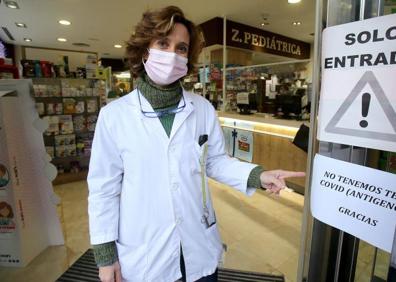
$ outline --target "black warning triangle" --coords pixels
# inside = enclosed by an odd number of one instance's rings
[[[366,71],[334,115],[328,124],[325,128],[325,132],[351,136],[360,137],[371,139],[381,140],[393,142],[396,142],[396,118],[396,114],[391,104],[385,94],[377,79],[372,71]],[[346,112],[361,92],[366,85],[368,83],[375,95],[382,109],[390,123],[392,127],[395,132],[395,134],[387,133],[376,132],[362,129],[344,128],[336,126]]]

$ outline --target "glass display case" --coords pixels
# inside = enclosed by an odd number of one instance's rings
[[[238,112],[242,114],[257,113],[268,113],[280,118],[291,119],[302,119],[308,110],[307,108],[309,100],[308,87],[310,83],[309,70],[309,59],[305,61],[299,61],[251,66],[237,67],[228,67],[226,71],[226,99],[224,108],[226,112]],[[247,97],[245,100],[241,97]]]

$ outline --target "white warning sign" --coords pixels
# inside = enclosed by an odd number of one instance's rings
[[[366,241],[371,244],[388,252],[392,250],[392,245],[396,224],[396,175],[366,167],[330,158],[317,154],[314,160],[314,164],[311,191],[311,211],[313,216],[317,219]]]
[[[322,56],[322,81],[319,112],[319,121],[318,140],[345,144],[396,152],[396,14],[385,16],[336,26],[325,29],[323,33]]]

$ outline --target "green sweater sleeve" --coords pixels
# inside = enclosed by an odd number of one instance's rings
[[[265,170],[260,166],[256,166],[256,167],[251,170],[253,171],[251,171],[248,179],[247,184],[248,187],[257,188],[261,188],[261,184],[260,177],[261,173]]]
[[[92,245],[95,261],[98,267],[106,266],[111,265],[117,261],[118,261],[118,256],[115,241],[104,243],[102,244]]]

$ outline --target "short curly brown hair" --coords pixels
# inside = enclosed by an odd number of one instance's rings
[[[134,32],[127,43],[126,52],[126,59],[133,77],[138,77],[143,72],[144,68],[142,61],[143,56],[147,53],[147,49],[152,41],[169,35],[177,22],[178,23],[182,24],[187,28],[190,37],[188,59],[188,74],[192,73],[194,69],[194,65],[197,61],[204,43],[202,34],[199,28],[189,20],[185,18],[183,11],[179,8],[175,6],[169,6],[158,10],[150,11],[146,11],[140,21],[136,26]]]

